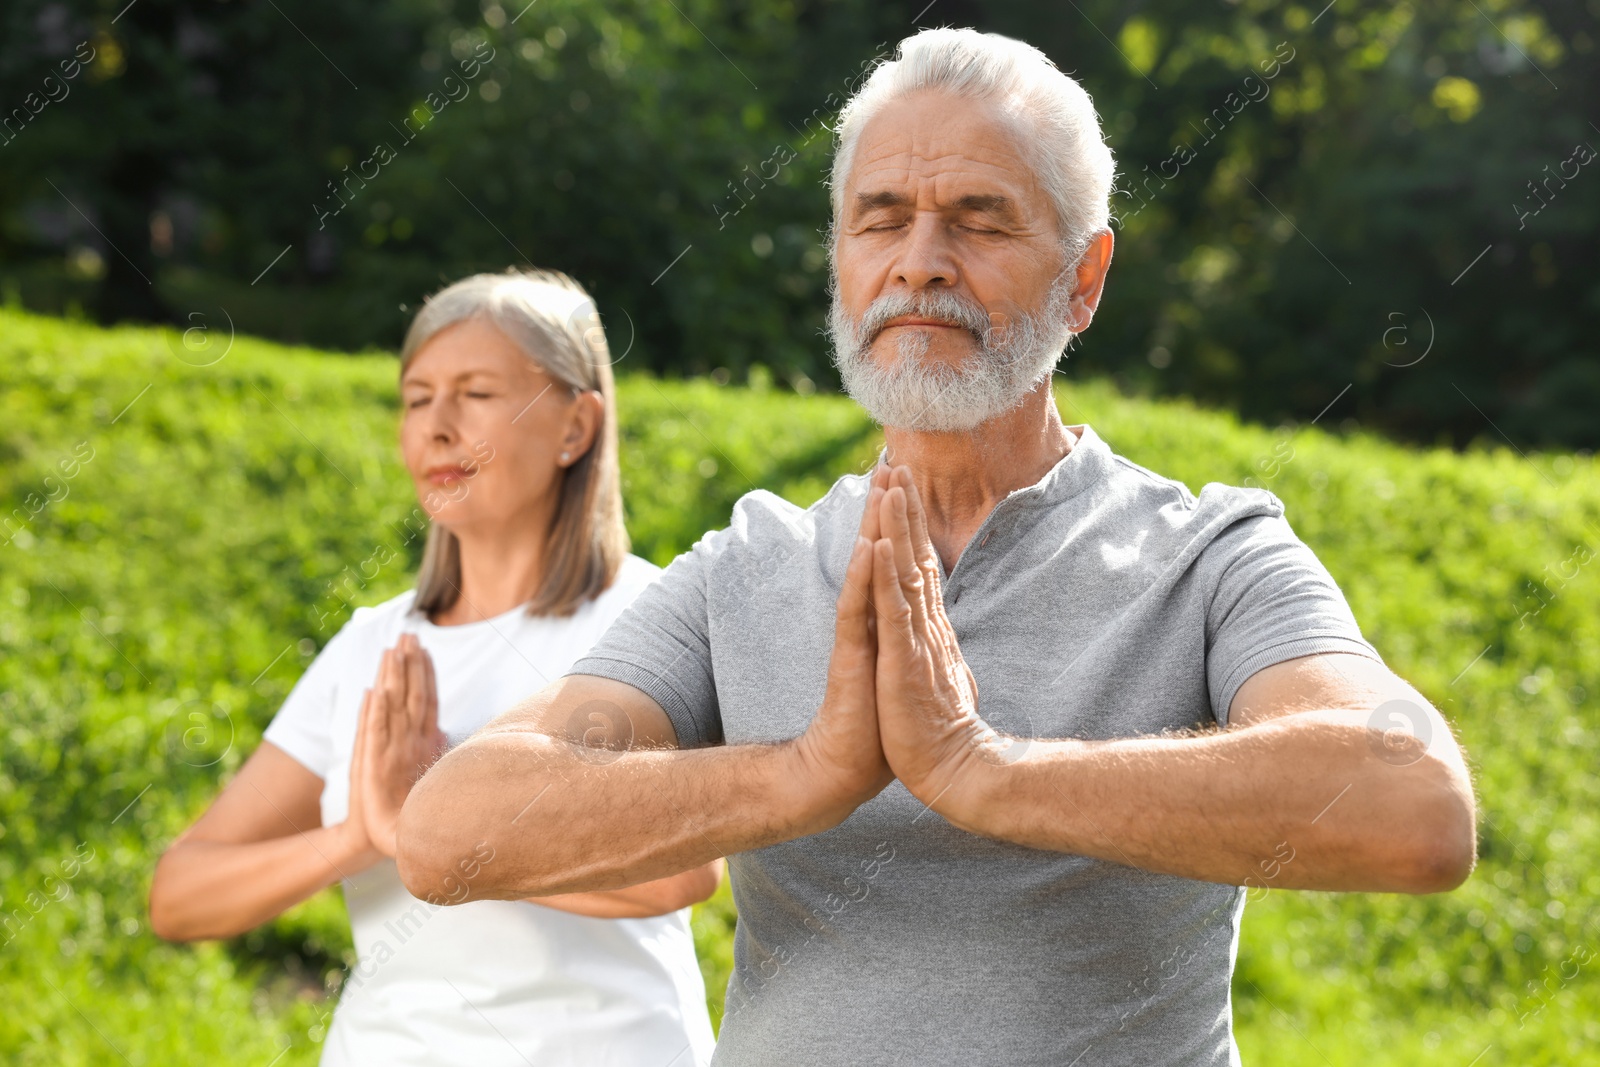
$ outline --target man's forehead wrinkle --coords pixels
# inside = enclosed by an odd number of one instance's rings
[[[903,142],[884,146],[864,156],[853,166],[850,184],[854,191],[874,191],[888,187],[906,187],[915,178],[933,182],[942,190],[953,180],[993,188],[963,189],[961,195],[971,192],[992,192],[1008,196],[1018,202],[1036,189],[1038,182],[1029,164],[1008,145],[986,156],[977,154],[973,148],[956,149],[935,153],[911,149]]]
[[[874,118],[862,132],[846,187],[843,211],[858,218],[873,210],[910,208],[958,212],[983,212],[1019,236],[1043,234],[1055,228],[1054,206],[1035,167],[1037,163],[1014,123],[991,111],[974,110],[960,101],[931,115],[926,107],[907,101],[912,110],[903,110],[898,102]],[[1001,198],[1010,205],[977,202],[984,198]]]
[[[885,207],[916,207],[925,194],[931,193],[934,203],[941,209],[985,212],[1036,233],[1043,218],[1035,217],[1046,211],[1045,205],[1028,206],[1040,193],[1031,174],[1019,175],[1006,171],[992,177],[948,172],[922,176],[914,184],[909,169],[880,169],[876,174],[863,174],[853,182],[846,209],[857,213]]]
[[[975,153],[975,147],[948,147],[942,151],[911,145],[900,139],[889,139],[874,146],[877,152],[869,152],[855,165],[859,169],[892,165],[893,161],[904,160],[899,169],[908,169],[911,161],[938,166],[943,169],[958,168],[965,166],[980,167],[1008,172],[1014,169],[1005,163],[1013,163],[1018,167],[1025,166],[1024,162],[1014,151],[1006,152],[1010,147],[990,146],[1000,152],[986,152],[982,155]],[[1011,157],[998,162],[991,159],[996,154]]]
[[[1033,186],[1033,176],[1023,168],[1013,168],[960,153],[949,153],[936,159],[959,161],[953,166],[945,166],[931,173],[924,172],[888,157],[863,161],[855,171],[851,184],[858,197],[863,193],[907,187],[915,179],[922,183],[930,183],[943,195],[954,181],[965,187],[958,192],[950,191],[949,196],[993,195],[1006,197],[1014,202],[1020,199],[1019,195]]]

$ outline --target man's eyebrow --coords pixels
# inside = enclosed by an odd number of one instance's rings
[[[999,194],[968,194],[957,199],[950,205],[949,210],[967,213],[985,213],[1013,220],[1017,218],[1017,203],[1009,197]],[[881,191],[872,193],[857,193],[854,203],[858,212],[887,208],[902,208],[911,206],[911,199],[904,194],[890,191]]]
[[[872,193],[858,193],[855,198],[855,206],[858,211],[867,211],[883,208],[907,207],[911,205],[911,199],[903,194],[890,191],[881,191]]]
[[[1011,218],[1016,218],[1016,204],[1011,198],[998,194],[970,194],[957,199],[952,206],[957,211],[985,213]]]

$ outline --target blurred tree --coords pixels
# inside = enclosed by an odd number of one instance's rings
[[[22,0],[3,9],[4,45],[0,50],[0,92],[13,120],[0,139],[0,257],[33,270],[18,271],[26,297],[32,281],[46,303],[76,277],[102,320],[174,318],[169,276],[199,269],[248,285],[286,244],[314,251],[275,265],[277,284],[314,277],[318,266],[306,203],[338,170],[349,132],[373,113],[401,112],[422,80],[414,62],[425,31],[441,16],[432,0],[400,0],[375,7],[347,0],[277,5],[209,4],[171,0],[49,2]]]
[[[42,309],[90,303],[102,318],[173,318],[224,311],[239,329],[346,348],[395,344],[421,296],[461,274],[526,262],[568,269],[595,291],[624,365],[685,373],[770,374],[798,388],[835,384],[823,336],[827,271],[822,248],[832,116],[873,60],[918,25],[972,25],[1032,41],[1091,90],[1120,164],[1116,260],[1100,318],[1067,358],[1069,372],[1111,373],[1128,388],[1193,395],[1268,422],[1371,423],[1404,438],[1460,444],[1496,428],[1520,442],[1600,444],[1599,288],[1584,264],[1600,227],[1600,178],[1582,157],[1600,137],[1583,108],[1596,97],[1593,22],[1600,0],[1297,4],[1239,0],[1198,8],[1171,0],[1044,5],[1028,0],[848,3],[843,0],[536,0],[408,0],[375,8],[339,0],[204,5],[166,0],[20,1],[0,15],[0,104],[29,116],[0,142],[0,285]],[[28,112],[80,41],[95,52],[60,100]]]

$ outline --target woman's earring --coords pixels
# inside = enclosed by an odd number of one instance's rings
[[[562,452],[560,456],[560,460],[564,463],[568,461],[570,457],[570,453],[566,452]]]

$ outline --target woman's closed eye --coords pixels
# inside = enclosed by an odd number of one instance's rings
[[[474,399],[493,399],[497,394],[482,392],[468,392],[464,394],[467,398]],[[416,408],[426,404],[433,398],[429,397],[419,397],[407,403],[407,408]]]

